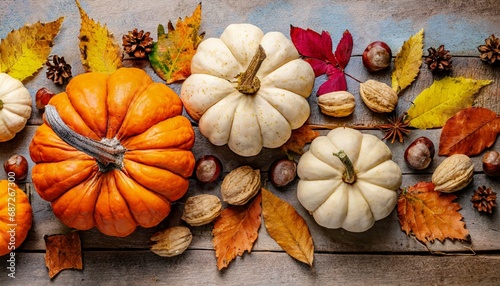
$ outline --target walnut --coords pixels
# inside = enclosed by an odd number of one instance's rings
[[[153,235],[150,239],[153,243],[151,246],[151,251],[160,256],[169,257],[175,256],[183,253],[189,246],[192,240],[192,235],[190,229],[186,227],[182,226],[175,226],[158,232]]]
[[[320,108],[322,113],[330,116],[337,117],[343,117],[348,116],[353,113],[355,106],[355,100],[354,95],[346,91],[337,91],[324,94],[318,97],[318,104]]]
[[[448,193],[454,192],[462,189],[468,185],[473,179],[474,167],[473,161],[467,156],[462,154],[454,154],[447,158],[437,167],[432,176],[432,181],[435,186],[435,190],[438,191]]]
[[[221,186],[221,190],[222,200],[232,205],[243,205],[245,204],[258,193],[261,183],[261,178],[259,169],[255,170],[248,166],[242,166],[231,171],[224,179]]]
[[[222,205],[220,200],[216,195],[203,194],[187,198],[186,203],[185,202],[183,213],[181,218],[187,223],[192,226],[200,226],[211,222],[220,215],[222,209]]]
[[[360,94],[363,101],[369,109],[375,112],[381,113],[385,113],[392,112],[395,108],[397,104],[398,100],[398,95],[391,87],[384,83],[373,80],[368,80],[365,82],[360,84]]]

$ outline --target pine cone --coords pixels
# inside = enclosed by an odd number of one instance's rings
[[[496,205],[496,193],[492,191],[492,189],[491,188],[487,188],[483,186],[475,190],[471,199],[472,204],[473,202],[473,207],[477,209],[479,212],[483,212],[492,213],[493,209]]]
[[[436,51],[436,49],[432,47],[428,49],[429,54],[426,59],[425,61],[431,71],[435,71],[435,70],[439,71],[450,70],[452,67],[452,62],[451,58],[452,58],[451,54],[449,54],[449,50],[445,50],[444,45],[440,45],[438,49]]]
[[[72,75],[71,70],[71,66],[65,62],[64,57],[58,57],[57,55],[53,55],[52,60],[48,59],[46,63],[47,67],[46,77],[51,80],[55,83],[61,85],[67,81]]]
[[[131,56],[138,58],[145,58],[149,52],[151,52],[152,47],[153,43],[153,39],[150,37],[150,32],[145,33],[142,29],[139,33],[136,27],[133,31],[129,31],[127,35],[122,35],[122,41],[123,41],[122,45],[124,48],[124,52]]]
[[[491,64],[497,63],[500,62],[500,38],[497,38],[492,34],[489,38],[485,39],[485,45],[480,45],[477,50],[481,53],[480,56],[481,60],[482,60]]]

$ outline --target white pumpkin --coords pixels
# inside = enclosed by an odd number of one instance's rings
[[[372,227],[375,221],[385,218],[391,213],[397,202],[397,191],[402,181],[401,169],[392,159],[392,153],[386,144],[373,135],[365,134],[350,128],[336,128],[324,136],[320,136],[313,140],[308,151],[300,157],[297,169],[300,180],[298,184],[297,195],[300,202],[306,209],[310,211],[318,224],[327,228],[341,228],[353,232],[363,232]],[[343,152],[349,160],[339,158]],[[351,162],[352,169],[347,161]]]
[[[4,142],[11,139],[24,128],[31,114],[32,106],[32,99],[28,90],[24,86],[21,81],[18,80],[5,73],[0,73],[0,142]]]
[[[270,32],[264,35],[261,29],[251,24],[233,24],[228,26],[219,38],[209,38],[200,43],[191,63],[191,75],[184,82],[181,89],[181,98],[188,113],[194,120],[199,121],[199,130],[213,144],[219,146],[227,144],[231,150],[242,156],[250,156],[257,155],[263,147],[276,148],[284,144],[289,138],[292,130],[301,127],[310,115],[310,109],[307,99],[312,91],[315,77],[311,66],[302,59],[291,41],[280,32]],[[249,80],[250,83],[260,82],[260,86],[254,86],[248,90],[242,89],[242,74],[251,75],[253,71],[258,80]],[[262,62],[252,61],[261,45],[266,57]]]

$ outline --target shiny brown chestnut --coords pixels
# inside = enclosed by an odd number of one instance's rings
[[[381,70],[386,68],[390,65],[392,57],[392,52],[389,46],[385,43],[381,41],[376,41],[369,44],[364,51],[362,55],[362,60],[363,64],[369,71],[373,72]]]
[[[297,173],[297,163],[292,160],[283,158],[285,159],[279,159],[274,162],[271,166],[269,172],[269,179],[274,186],[279,187],[283,187],[287,185],[293,181],[296,177]]]
[[[3,167],[4,165],[4,169],[8,176],[13,176],[16,181],[20,181],[25,179],[27,175],[28,171],[28,163],[25,157],[21,155],[16,154],[12,156],[11,156],[8,160],[4,162]]]
[[[482,165],[484,173],[488,176],[492,177],[496,177],[500,176],[500,153],[497,151],[492,150],[487,152],[483,155],[482,161]]]
[[[435,148],[433,142],[428,138],[423,136],[416,139],[409,145],[405,151],[404,155],[404,159],[407,165],[411,168],[417,170],[422,170],[428,167],[431,163],[433,159],[435,152]]]
[[[210,183],[216,181],[220,176],[222,172],[222,164],[220,160],[216,157],[212,155],[204,155],[197,160],[195,166],[195,175],[197,179],[201,182],[206,183]]]
[[[44,109],[45,107],[53,96],[55,95],[53,92],[48,89],[44,87],[45,88],[41,88],[36,92],[35,99],[36,107],[39,109]]]

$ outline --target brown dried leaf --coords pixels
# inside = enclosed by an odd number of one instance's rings
[[[308,227],[305,221],[291,205],[279,198],[266,189],[262,188],[262,211],[266,228],[269,234],[280,246],[284,250],[292,257],[312,267],[314,256],[314,244]]]
[[[457,197],[453,194],[441,193],[434,190],[434,184],[430,182],[420,182],[401,192],[398,200],[397,209],[399,221],[402,229],[408,236],[411,232],[420,241],[424,243],[436,241],[436,239],[442,242],[446,239],[457,240],[467,240],[469,236],[469,232],[465,227],[462,215],[458,212],[461,208],[460,204],[453,202]]]
[[[486,108],[478,107],[471,107],[462,110],[457,113],[448,120],[446,122],[442,129],[439,145],[439,155],[443,155],[447,156],[455,154],[464,154],[469,156],[473,156],[479,154],[485,149],[493,145],[497,137],[498,132],[500,132],[500,119],[495,112]]]
[[[44,236],[46,247],[45,261],[46,265],[49,270],[49,277],[52,278],[58,274],[61,271],[65,269],[77,269],[81,270],[83,267],[82,263],[81,246],[80,238],[77,232],[72,232],[67,235],[56,235]]]
[[[304,153],[303,147],[308,143],[312,142],[314,139],[320,135],[317,131],[313,130],[309,125],[304,125],[297,129],[293,130],[291,136],[285,144],[281,146],[281,150],[287,155],[290,151],[300,155]]]
[[[261,222],[261,202],[262,198],[260,194],[248,204],[244,206],[232,206],[222,211],[218,219],[215,221],[213,231],[213,243],[217,259],[217,266],[219,270],[228,267],[229,263],[237,256],[242,256],[245,251],[251,252],[254,243],[258,236],[258,232]]]

